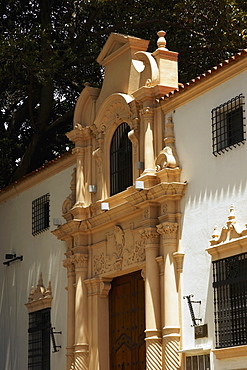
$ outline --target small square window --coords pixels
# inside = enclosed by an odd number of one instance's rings
[[[204,355],[186,356],[186,370],[210,370],[210,358],[209,354]]]
[[[38,198],[32,202],[32,234],[35,235],[49,228],[49,223],[50,203],[49,205],[50,201],[49,199],[50,195],[48,193]]]
[[[244,96],[241,94],[223,104],[213,109],[211,113],[212,115],[212,125],[213,153],[215,156],[231,149],[237,145],[243,144],[245,140],[244,109]]]

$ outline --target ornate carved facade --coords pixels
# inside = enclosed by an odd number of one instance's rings
[[[115,277],[140,270],[144,279],[145,291],[145,321],[144,326],[146,349],[144,361],[148,370],[161,369],[177,370],[180,366],[180,358],[178,354],[180,339],[179,302],[179,275],[182,269],[183,253],[179,250],[180,202],[187,185],[180,181],[180,171],[172,122],[171,118],[166,119],[157,103],[161,95],[177,87],[177,54],[165,49],[164,32],[159,33],[158,48],[153,54],[146,52],[147,44],[138,39],[114,34],[110,36],[99,58],[106,71],[103,87],[96,99],[97,91],[87,85],[78,102],[75,112],[74,129],[67,135],[75,144],[74,154],[77,159],[76,169],[72,177],[71,187],[72,193],[65,201],[63,207],[64,216],[67,222],[59,227],[54,233],[58,238],[67,242],[66,259],[63,263],[68,272],[68,329],[67,370],[94,369],[110,370],[113,365],[109,363],[109,352],[108,323],[109,319],[108,304],[108,294]],[[128,136],[132,146],[132,182],[128,188],[111,197],[109,192],[111,159],[109,154],[112,137],[118,126],[125,121],[130,128]],[[116,75],[107,72],[108,65],[113,66],[120,72],[122,67],[130,71],[130,75],[126,82],[120,80],[115,88]],[[173,82],[158,70],[161,64],[165,65],[169,58],[170,70],[174,75]],[[95,115],[88,115],[83,110],[90,110],[92,106],[96,106]],[[135,181],[143,182],[143,190],[136,190]],[[101,329],[97,328],[92,320],[105,322]],[[108,211],[102,210],[101,202],[108,202]],[[172,310],[164,300],[173,300]],[[119,366],[123,366],[128,359],[123,357]],[[121,61],[124,52],[125,66]],[[87,105],[83,103],[83,97],[88,101]],[[143,167],[136,165],[143,162]],[[91,193],[89,189],[97,189]]]

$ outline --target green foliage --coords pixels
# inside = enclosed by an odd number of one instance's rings
[[[44,163],[67,150],[70,145],[64,134],[71,129],[74,105],[86,81],[95,87],[102,83],[101,69],[95,60],[110,33],[115,32],[128,34],[150,40],[150,51],[156,50],[157,30],[164,29],[167,33],[167,42],[169,50],[179,51],[179,68],[180,82],[185,82],[206,70],[246,46],[247,34],[246,23],[247,11],[246,2],[242,0],[231,1],[227,0],[168,0],[75,0],[3,0],[0,4],[2,31],[0,35],[0,160],[1,175],[0,187],[4,186],[38,167]]]

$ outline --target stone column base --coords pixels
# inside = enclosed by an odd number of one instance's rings
[[[82,345],[75,345],[74,360],[74,369],[77,370],[88,370],[89,365],[89,352],[87,343]]]
[[[66,366],[66,370],[73,370],[75,369],[74,358],[74,348],[71,348],[67,347],[67,353],[66,355],[67,359]]]
[[[176,327],[165,327],[163,330],[163,354],[162,358],[163,364],[163,369],[172,370],[176,370],[180,369],[180,356],[178,350],[179,352],[180,346],[180,328]]]
[[[146,330],[146,339],[145,337],[146,345],[146,370],[161,370],[162,368],[162,341],[160,337],[160,332],[156,331],[154,331]]]

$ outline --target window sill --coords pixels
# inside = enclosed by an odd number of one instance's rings
[[[243,346],[230,347],[219,349],[215,349],[211,351],[215,354],[215,355],[217,359],[221,360],[222,359],[227,359],[237,357],[246,356],[247,358],[247,345],[241,345]]]

